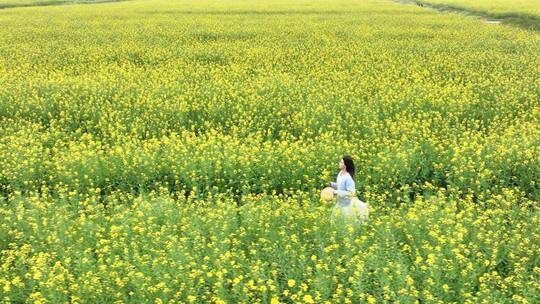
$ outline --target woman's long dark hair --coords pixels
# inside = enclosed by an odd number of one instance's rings
[[[355,168],[353,160],[351,156],[347,155],[343,156],[343,158],[346,169],[346,170],[351,176],[354,179],[355,172]]]

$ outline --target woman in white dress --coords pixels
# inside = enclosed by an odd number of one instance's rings
[[[365,204],[354,198],[356,197],[356,190],[354,177],[355,175],[355,168],[353,159],[349,155],[345,155],[340,161],[339,165],[340,171],[337,176],[336,182],[329,182],[328,185],[334,189],[334,194],[337,195],[337,200],[336,204],[333,208],[332,213],[333,218],[338,215],[342,215],[348,218],[357,219],[362,210],[358,210],[359,208],[363,209]],[[364,218],[360,218],[361,222],[363,222]],[[362,206],[358,206],[358,203],[363,204]]]

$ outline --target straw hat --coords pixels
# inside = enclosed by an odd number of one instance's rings
[[[330,201],[333,199],[334,195],[333,190],[335,190],[331,187],[325,187],[325,188],[321,190],[321,194],[320,195],[322,200],[329,201]]]

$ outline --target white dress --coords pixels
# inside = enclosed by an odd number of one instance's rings
[[[349,173],[344,174],[340,171],[337,177],[336,183],[331,182],[331,186],[336,189],[337,199],[336,205],[332,208],[332,217],[335,218],[338,214],[348,218],[357,219],[363,222],[367,219],[369,212],[367,204],[359,200],[356,196],[356,190],[354,181]]]

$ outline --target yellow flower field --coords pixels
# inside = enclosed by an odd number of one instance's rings
[[[126,0],[0,0],[0,9],[20,7],[43,6],[55,5],[74,4],[91,4],[105,2],[128,1]]]
[[[0,265],[0,302],[10,303],[540,303],[540,102],[540,36],[537,32],[504,25],[493,26],[481,20],[383,0],[266,0],[186,1],[135,0],[110,3],[1,8],[0,13]],[[371,209],[369,221],[361,225],[330,221],[332,204],[321,201],[318,194],[328,181],[335,181],[338,161],[345,153],[353,156],[356,166],[356,190]]]

